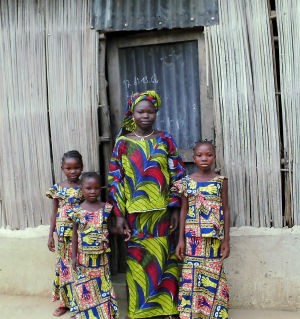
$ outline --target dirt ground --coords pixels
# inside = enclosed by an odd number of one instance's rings
[[[52,314],[57,304],[51,303],[48,299],[44,297],[14,296],[0,295],[0,319],[15,319],[46,319],[55,318]],[[279,311],[259,310],[231,309],[229,315],[229,319],[300,319],[300,312]],[[120,318],[123,319],[126,315],[126,304],[124,300],[119,301],[120,311]],[[71,318],[70,312],[61,317],[63,319]]]

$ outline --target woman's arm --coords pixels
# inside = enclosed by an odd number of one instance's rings
[[[179,240],[178,244],[176,248],[176,255],[179,260],[182,260],[184,255],[185,247],[185,225],[186,217],[188,210],[188,202],[187,198],[183,196],[182,198],[181,205],[180,215],[179,222]]]
[[[75,271],[77,268],[79,263],[78,262],[77,253],[78,255],[78,227],[77,223],[73,221],[73,226],[72,243],[72,267]]]
[[[223,242],[221,246],[221,260],[223,260],[229,256],[230,252],[230,248],[229,244],[230,240],[230,212],[228,200],[228,180],[224,178],[223,182],[222,193],[222,202],[224,218],[224,237]]]
[[[126,239],[128,240],[130,236],[130,230],[127,223],[125,219],[126,207],[126,200],[125,195],[124,184],[125,172],[122,163],[122,157],[124,146],[124,141],[118,139],[113,150],[111,159],[109,165],[108,181],[109,195],[109,202],[113,207],[113,211],[116,217],[116,228],[119,234],[125,235]]]
[[[56,224],[56,217],[58,209],[58,199],[54,198],[53,200],[52,207],[52,213],[50,219],[50,226],[48,242],[48,249],[53,252],[55,251],[55,244],[53,234],[55,230]]]
[[[180,155],[176,144],[174,140],[170,134],[167,134],[165,138],[166,138],[166,141],[168,149],[168,166],[170,177],[170,185],[172,185],[178,180],[182,179],[185,175],[185,171],[184,164]],[[170,192],[170,201],[169,206],[172,207],[177,207],[177,211],[175,208],[174,212],[179,211],[181,200],[179,195],[175,192]]]

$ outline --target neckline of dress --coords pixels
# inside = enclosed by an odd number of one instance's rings
[[[204,181],[198,181],[190,177],[192,176],[188,175],[185,177],[187,177],[191,180],[197,183],[202,183],[209,182],[221,177],[222,176],[218,175],[208,180]]]
[[[71,187],[63,186],[61,184],[57,184],[58,186],[59,187],[63,189],[79,189],[82,187],[80,186]]]
[[[133,139],[124,135],[124,136],[121,137],[124,138],[125,138],[131,141],[138,142],[144,142],[157,139],[158,137],[162,137],[160,136],[165,132],[161,132],[159,133],[157,134],[159,135],[150,138],[148,139],[142,139],[144,140],[140,139],[140,140]]]
[[[86,211],[84,212],[93,213],[100,211],[98,210],[103,210],[103,212],[106,206],[106,202],[105,204],[101,206],[101,207],[96,210],[92,211],[90,211],[86,209],[84,209],[79,203],[79,207],[80,209]]]
[[[100,210],[104,208],[102,207],[99,208],[99,209],[92,211],[88,211],[90,210],[85,209],[80,206],[80,209],[88,213],[91,213],[92,214],[99,211]]]

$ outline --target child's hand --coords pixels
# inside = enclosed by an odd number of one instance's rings
[[[180,239],[176,248],[176,256],[179,260],[183,260],[185,248],[185,245],[184,240]]]
[[[221,245],[221,261],[222,261],[228,257],[229,257],[230,252],[230,248],[229,243],[228,241],[224,241]]]
[[[48,243],[48,248],[51,252],[55,252],[55,244],[53,236],[53,234],[51,234],[50,236],[49,234]]]
[[[77,267],[79,266],[79,263],[77,258],[72,258],[72,267],[74,271],[77,271]]]

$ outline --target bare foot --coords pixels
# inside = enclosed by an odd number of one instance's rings
[[[53,317],[54,316],[58,317],[61,316],[66,313],[69,309],[66,307],[61,307],[57,308],[53,313]]]

